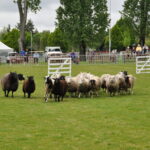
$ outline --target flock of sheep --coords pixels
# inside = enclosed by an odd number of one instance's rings
[[[77,98],[84,97],[90,97],[99,96],[100,89],[102,89],[111,96],[117,95],[120,94],[131,94],[133,93],[133,89],[135,78],[133,75],[128,75],[127,71],[122,71],[115,75],[105,74],[100,77],[93,75],[94,74],[84,72],[77,75],[78,76],[70,77],[66,77],[62,76],[59,74],[57,74],[53,76],[46,76],[45,79],[45,88],[46,86],[45,95],[45,101],[47,102],[49,97],[52,97],[53,94],[54,96],[55,101],[59,101],[64,99],[62,98],[66,95],[67,91],[71,97],[79,97]]]
[[[133,89],[135,78],[133,75],[128,75],[127,71],[122,71],[115,75],[105,74],[104,74],[100,77],[94,75],[90,73],[83,72],[73,77],[66,77],[62,75],[58,74],[57,74],[50,76],[46,76],[45,79],[45,94],[44,98],[47,103],[48,99],[54,97],[55,102],[56,101],[63,101],[64,96],[65,96],[68,92],[70,97],[79,97],[77,98],[84,97],[94,97],[94,96],[98,97],[101,89],[111,96],[114,96],[120,94],[131,94],[133,93]],[[12,92],[12,98],[14,92],[18,90],[19,80],[24,80],[22,90],[24,94],[24,97],[26,97],[26,93],[28,94],[28,98],[30,98],[32,93],[35,91],[35,82],[33,76],[29,76],[28,79],[25,80],[24,76],[22,74],[18,74],[14,72],[10,72],[10,73],[5,74],[3,78],[1,80],[1,84],[2,90],[3,90],[6,97],[10,96],[9,95],[9,92]]]

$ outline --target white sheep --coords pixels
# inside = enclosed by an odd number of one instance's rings
[[[127,90],[129,91],[126,91],[130,93],[128,94],[133,94],[133,90],[134,84],[136,78],[132,75],[127,75],[126,83],[127,85]]]
[[[112,75],[107,78],[106,79],[106,83],[107,93],[111,94],[110,95],[110,96],[114,96],[118,91],[119,86],[117,78],[113,75]]]
[[[105,92],[106,90],[106,82],[107,78],[108,78],[112,75],[108,74],[104,74],[100,77],[101,87]]]
[[[79,85],[77,81],[78,81],[77,77],[66,77],[66,81],[68,85],[68,90],[67,90],[71,97],[72,96],[74,95],[75,97],[77,94],[78,89]]]

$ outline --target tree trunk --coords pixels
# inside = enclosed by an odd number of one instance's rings
[[[86,61],[86,45],[84,40],[82,40],[80,44],[80,61]]]
[[[25,43],[24,45],[25,41],[25,28],[27,17],[27,0],[24,0],[20,1],[22,0],[18,0],[17,3],[19,11],[20,21],[20,36],[18,40],[19,45],[19,49],[21,50],[25,50]]]
[[[86,45],[84,40],[82,40],[80,44],[80,55],[85,55],[86,53]]]
[[[141,17],[140,30],[140,34],[139,41],[142,47],[145,43],[146,31],[148,16],[148,5],[147,1],[141,1]]]

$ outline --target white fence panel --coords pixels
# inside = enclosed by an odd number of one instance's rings
[[[150,56],[137,56],[136,59],[136,72],[137,74],[144,73],[150,73]]]
[[[69,57],[62,58],[58,57],[52,57],[54,58],[49,58],[48,61],[48,75],[51,75],[59,73],[61,74],[65,74],[67,76],[71,77],[72,62],[71,58]]]

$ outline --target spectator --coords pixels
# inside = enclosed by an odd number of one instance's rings
[[[25,54],[25,62],[29,63],[28,62],[28,49],[26,49]]]
[[[143,47],[143,54],[146,54],[148,51],[148,47],[149,46],[145,45]]]
[[[72,62],[75,58],[75,53],[73,51],[70,55],[72,59]]]
[[[23,50],[20,51],[20,56],[25,56],[25,51]]]
[[[34,63],[38,63],[39,58],[39,54],[36,52],[35,51],[33,55],[34,61]]]
[[[136,53],[137,55],[141,55],[142,52],[142,48],[140,44],[138,44],[136,48]]]

